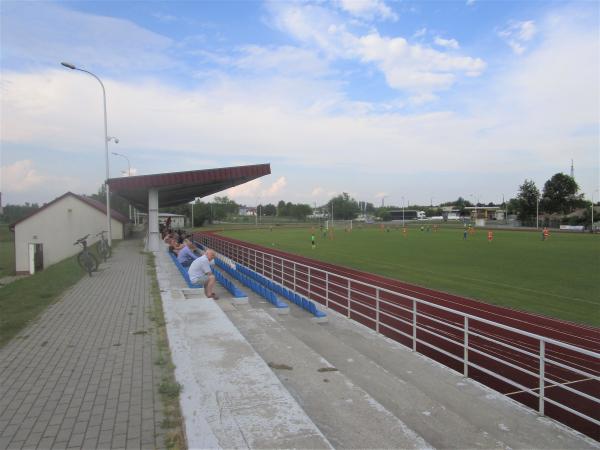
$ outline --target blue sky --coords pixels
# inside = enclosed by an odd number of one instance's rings
[[[4,203],[46,202],[68,190],[84,194],[96,191],[105,176],[100,85],[90,76],[60,67],[60,61],[68,61],[97,74],[107,86],[109,133],[121,139],[109,149],[127,155],[135,174],[144,174],[271,162],[272,175],[226,192],[242,204],[283,200],[321,204],[336,193],[347,192],[359,200],[392,203],[438,203],[459,197],[494,203],[513,196],[525,178],[535,180],[539,187],[556,172],[567,172],[574,158],[576,179],[588,199],[598,186],[599,120],[599,11],[598,2],[470,1],[412,2],[373,0],[337,0],[333,1],[223,2],[102,1],[104,2],[1,2],[1,106],[2,190]],[[119,176],[127,166],[123,158],[110,156],[111,176]]]

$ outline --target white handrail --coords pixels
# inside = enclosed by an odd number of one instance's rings
[[[344,279],[353,283],[358,284],[377,289],[384,292],[426,305],[464,317],[468,317],[477,321],[491,325],[501,329],[538,340],[542,340],[547,343],[578,352],[596,358],[600,358],[600,353],[595,352],[540,335],[522,330],[496,322],[440,305],[405,294],[400,293],[381,287],[375,285],[371,285],[365,282],[359,280],[355,280],[345,276],[330,272],[317,268],[312,269],[327,274],[331,273],[333,276]],[[292,260],[287,259],[277,255],[276,257],[292,263],[296,266],[309,267],[308,265]],[[258,253],[266,253],[259,250],[235,244]],[[228,244],[232,244],[230,241]]]
[[[285,285],[286,280],[292,285],[294,291],[303,290],[309,298],[319,297],[329,309],[331,303],[346,311],[347,318],[356,315],[374,323],[375,330],[379,333],[382,326],[412,340],[412,350],[417,352],[417,343],[424,345],[453,359],[462,362],[464,376],[468,376],[469,367],[475,368],[513,386],[539,397],[538,412],[544,415],[544,402],[549,402],[596,424],[598,420],[579,412],[575,412],[566,406],[546,397],[545,392],[545,381],[552,381],[545,377],[546,368],[548,364],[588,377],[592,380],[600,381],[600,376],[547,358],[546,349],[547,344],[600,360],[600,353],[483,318],[408,295],[332,272],[294,260],[229,241],[213,235],[200,234],[200,239],[231,258],[236,257],[238,262],[251,267],[258,272],[275,280],[274,274],[278,272],[281,284]],[[538,386],[530,388],[469,361],[469,350],[482,355],[508,367],[538,378]],[[527,356],[538,359],[538,374],[519,366],[518,360],[514,360],[516,364],[497,357],[491,353],[501,356],[501,352],[473,346],[471,337],[476,337]],[[522,342],[523,349],[510,344],[497,337],[493,339],[473,330],[471,321],[486,325],[537,341],[538,345],[534,347]],[[416,333],[420,330],[455,345],[463,346],[463,355],[458,356],[421,339]],[[418,311],[418,305],[425,305],[440,311],[444,311],[462,319],[462,323],[445,320]],[[421,317],[457,331],[456,335],[446,332],[446,335],[457,337],[462,334],[462,340],[451,339],[442,334],[440,330],[426,328],[418,322]],[[382,316],[407,325],[412,328],[412,333],[408,334],[380,320]],[[381,309],[381,304],[406,312],[406,319]],[[569,387],[568,391],[598,403],[598,398]],[[389,299],[381,298],[382,292],[396,299],[408,300],[408,305],[391,303]],[[353,303],[374,312],[375,317],[371,317],[351,307]],[[353,299],[352,292],[374,302],[375,307],[365,302]],[[361,286],[375,293],[365,292],[356,288]],[[279,259],[280,271],[275,269],[276,260]],[[266,268],[267,255],[270,267],[268,274]],[[324,296],[314,291],[324,289]],[[261,267],[257,266],[260,253]],[[340,304],[334,298],[344,301]]]

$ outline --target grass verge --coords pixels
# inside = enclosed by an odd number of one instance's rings
[[[15,256],[14,253],[14,234],[9,229],[7,224],[0,224],[0,278],[7,276],[14,275]]]
[[[20,279],[0,288],[0,348],[14,337],[24,328],[33,321],[51,304],[57,301],[65,291],[79,281],[87,273],[77,264],[76,255],[50,266],[31,276]],[[119,243],[113,242],[113,248]]]
[[[152,309],[150,313],[150,319],[154,324],[156,330],[158,355],[154,363],[162,368],[162,378],[158,388],[163,406],[164,419],[161,425],[166,431],[165,438],[165,445],[167,449],[176,450],[187,448],[179,400],[182,387],[175,379],[174,371],[175,367],[171,358],[161,297],[156,274],[155,256],[149,252],[144,252],[147,259],[147,272],[151,279]]]
[[[49,306],[60,298],[64,291],[79,281],[86,274],[78,265],[75,257],[70,257],[32,276],[15,281],[0,289],[0,348],[15,336]]]

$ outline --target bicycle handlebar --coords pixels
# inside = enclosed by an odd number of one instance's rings
[[[90,236],[89,234],[77,240],[73,245],[78,245],[82,243],[83,241],[88,240],[86,239]]]
[[[106,232],[108,231],[104,230],[96,234],[96,236],[104,235],[104,233],[108,233]]]

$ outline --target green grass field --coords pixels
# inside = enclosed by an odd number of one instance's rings
[[[8,228],[8,224],[0,224],[0,278],[14,274],[14,235]]]
[[[273,231],[265,230],[226,231],[221,234],[234,238],[321,260],[476,299],[489,303],[542,314],[570,321],[600,326],[600,236],[582,234],[552,233],[548,241],[541,241],[541,233],[520,231],[494,231],[493,242],[487,243],[487,230],[478,230],[464,242],[462,229],[441,228],[436,232],[421,231],[413,226],[404,238],[399,228],[386,232],[371,228],[356,228],[351,232],[337,230],[333,241],[323,238],[318,228],[315,232],[317,247],[313,250],[310,243],[311,229],[289,229],[274,227]]]

